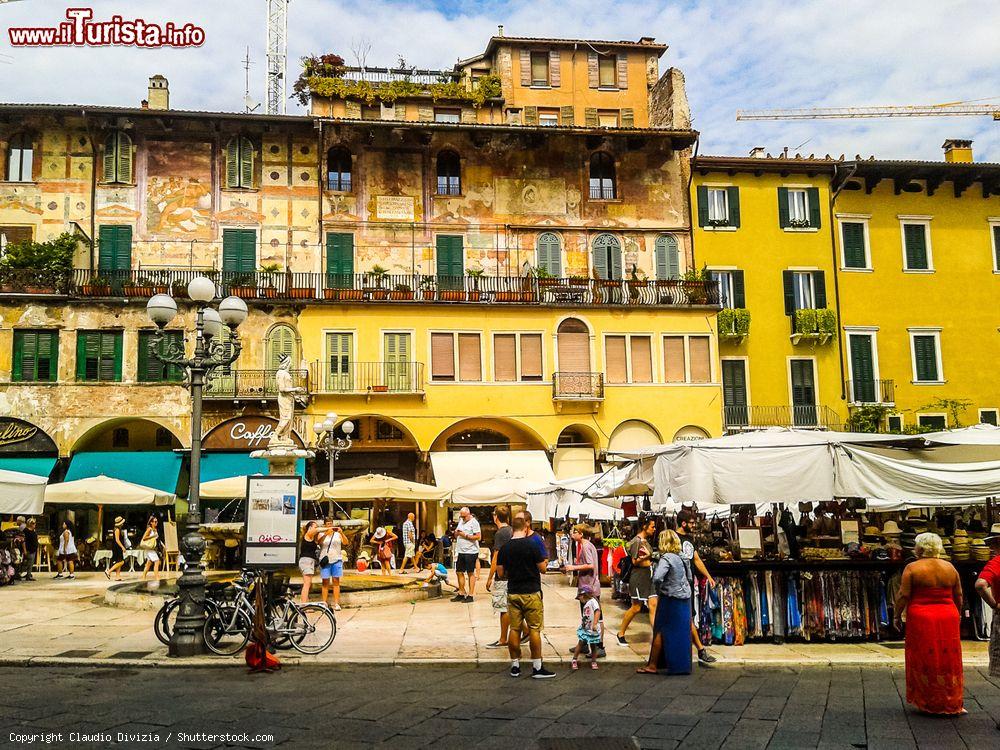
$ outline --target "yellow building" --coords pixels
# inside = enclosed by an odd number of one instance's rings
[[[695,264],[706,267],[720,285],[724,310],[719,315],[721,370],[725,404],[724,419],[726,430],[756,429],[769,426],[838,427],[842,421],[839,340],[837,334],[836,289],[831,241],[829,184],[835,165],[828,160],[761,157],[699,157],[694,161],[691,194],[697,220],[694,228]]]

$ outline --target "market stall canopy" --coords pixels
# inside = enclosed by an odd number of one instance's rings
[[[42,515],[47,478],[31,474],[5,470],[0,470],[0,513],[4,514],[33,516]]]
[[[109,477],[154,488],[162,492],[173,494],[176,490],[181,466],[181,455],[172,451],[104,451],[100,452],[81,452],[74,455],[65,478],[66,482],[101,476]]]
[[[451,492],[446,502],[453,506],[498,505],[525,504],[528,500],[530,492],[546,485],[522,476],[505,473],[457,488]],[[536,514],[536,507],[528,506],[533,518]],[[540,508],[544,510],[543,504]]]
[[[200,483],[200,498],[212,500],[221,499],[227,500],[236,499],[246,499],[248,475],[240,475]],[[302,489],[302,499],[308,501],[318,501],[323,499],[323,493],[321,489],[303,484]],[[262,476],[260,473],[251,476]]]
[[[450,491],[506,474],[544,485],[555,481],[555,476],[546,453],[540,450],[526,451],[460,451],[432,452],[430,456],[436,483],[439,488]]]
[[[369,474],[336,481],[331,485],[325,484],[311,488],[321,491],[323,498],[347,501],[381,500],[401,502],[417,502],[424,501],[439,502],[445,500],[450,493],[438,487],[405,480],[378,474]]]
[[[36,476],[48,479],[57,460],[55,456],[51,457],[0,457],[0,470],[4,470],[17,473],[22,473]]]
[[[85,504],[98,505],[169,505],[174,503],[176,499],[175,495],[155,488],[132,483],[111,477],[102,475],[50,485],[45,489],[45,503],[67,505]]]
[[[264,458],[253,458],[248,453],[232,452],[206,452],[202,457],[200,471],[201,480],[203,485],[214,480],[231,478],[241,476],[265,474],[268,470],[268,461]],[[305,459],[297,459],[295,471],[300,477],[305,475]],[[245,490],[241,496],[245,495]]]

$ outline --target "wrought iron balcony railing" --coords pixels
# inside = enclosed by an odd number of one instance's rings
[[[841,426],[841,420],[835,411],[825,405],[781,405],[779,406],[727,406],[723,408],[724,427],[730,431],[761,429],[768,427],[794,427],[838,430]]]
[[[719,306],[719,288],[715,281],[603,279],[580,277],[544,278],[513,276],[443,276],[416,274],[346,274],[180,270],[134,270],[112,271],[75,269],[66,271],[41,271],[29,269],[0,270],[0,295],[56,295],[77,298],[145,299],[157,293],[167,293],[177,298],[185,298],[187,284],[194,276],[206,276],[216,281],[218,297],[234,295],[249,301],[266,300],[343,303],[378,303],[422,302],[589,306]]]
[[[553,377],[553,400],[572,400],[595,401],[604,399],[604,374],[597,372],[554,372]]]
[[[203,399],[208,400],[277,400],[276,370],[234,369],[226,370],[217,370],[208,377],[203,389]],[[307,370],[292,370],[293,384],[297,387],[303,387],[309,393],[309,374]]]
[[[419,362],[344,362],[340,357],[335,357],[328,361],[319,361],[312,363],[312,387],[314,393],[341,394],[418,394],[424,392],[424,364]]]
[[[868,379],[862,380],[853,379],[845,381],[845,388],[848,394],[850,403],[858,405],[871,404],[882,404],[891,405],[895,403],[894,396],[894,380],[890,379]]]

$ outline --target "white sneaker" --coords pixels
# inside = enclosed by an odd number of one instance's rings
[[[341,611],[341,605],[337,604],[335,604],[333,608],[334,610],[335,611]]]

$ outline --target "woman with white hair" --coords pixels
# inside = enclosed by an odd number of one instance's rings
[[[944,550],[941,538],[935,533],[922,533],[915,538],[916,560],[906,566],[894,607],[896,626],[900,630],[905,618],[905,660],[907,701],[924,713],[942,715],[957,715],[966,713],[963,704],[963,670],[960,634],[960,614],[963,604],[962,588],[958,572],[951,563],[943,559]]]

